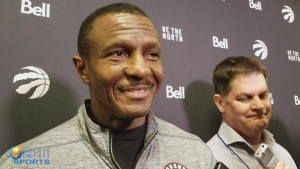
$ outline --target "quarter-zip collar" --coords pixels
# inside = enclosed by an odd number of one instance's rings
[[[101,159],[107,164],[109,168],[119,168],[119,167],[114,159],[112,151],[112,136],[111,129],[101,126],[95,123],[88,117],[85,104],[89,104],[90,100],[86,100],[85,103],[80,106],[78,116],[78,129],[80,134],[80,138],[82,139],[84,143],[91,151],[94,155]],[[151,149],[151,145],[159,129],[158,125],[151,110],[147,116],[147,129],[144,143],[144,147],[139,154],[135,163],[136,168],[141,168],[144,164]]]

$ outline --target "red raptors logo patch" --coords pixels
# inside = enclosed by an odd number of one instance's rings
[[[166,165],[165,166],[163,169],[189,169],[187,167],[182,164],[176,162],[172,162],[170,163],[169,163]]]

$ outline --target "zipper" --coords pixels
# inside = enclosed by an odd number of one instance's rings
[[[135,160],[133,169],[135,169],[138,161],[141,155],[144,151],[150,144],[158,132],[158,130],[156,130],[152,137],[144,147],[141,152],[140,152]]]
[[[114,167],[118,168],[116,169],[121,169],[121,168],[117,163],[113,155],[112,146],[112,138],[111,129],[109,129],[109,152],[112,158],[112,161],[115,166]]]

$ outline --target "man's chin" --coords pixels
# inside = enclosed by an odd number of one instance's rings
[[[261,123],[257,123],[255,126],[255,130],[259,132],[261,132],[267,128],[268,127],[268,123],[266,122],[259,122]]]
[[[130,107],[125,110],[121,115],[124,119],[132,119],[139,118],[147,116],[150,111],[150,108],[140,107],[136,107],[137,106],[133,107]]]

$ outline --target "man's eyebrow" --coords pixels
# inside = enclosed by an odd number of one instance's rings
[[[129,46],[133,44],[135,42],[131,42],[126,39],[120,39],[113,41],[108,44],[107,43],[106,49],[107,47],[116,46]],[[149,40],[145,43],[145,46],[151,46],[155,47],[160,46],[160,44],[158,40],[151,40],[153,39]]]
[[[242,91],[239,95],[252,96],[254,94],[243,92]],[[259,95],[268,93],[268,90],[267,89],[259,93]]]
[[[247,96],[252,96],[252,94],[243,92],[242,92],[238,95],[242,96],[240,95]]]

